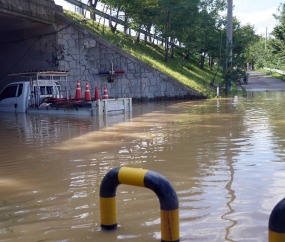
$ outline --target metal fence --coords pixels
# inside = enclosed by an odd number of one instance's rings
[[[281,74],[281,75],[285,75],[285,72],[277,69],[264,68],[262,68],[271,72],[275,72]]]
[[[89,11],[90,12],[94,12],[95,14],[108,20],[111,18],[111,21],[116,22],[121,25],[124,26],[125,24],[126,23],[122,20],[113,16],[108,15],[110,14],[104,13],[104,12],[97,9],[95,9],[78,0],[63,0],[65,1],[76,6],[80,8],[81,10],[80,14],[84,15],[84,11],[85,9]],[[150,36],[148,32],[142,29],[136,30],[129,28],[128,27],[130,36],[131,30],[135,31],[155,39],[158,41],[162,42],[164,41],[163,38],[157,35],[151,34]]]

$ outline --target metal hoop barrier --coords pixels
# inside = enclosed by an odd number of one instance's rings
[[[101,224],[102,228],[109,229],[117,228],[117,219],[116,196],[116,189],[119,184],[123,184],[149,188],[154,191],[159,198],[161,210],[161,241],[166,242],[179,242],[179,205],[176,193],[169,181],[162,175],[156,172],[148,170],[124,167],[117,167],[108,172],[103,179],[100,188],[100,204]]]
[[[285,241],[285,198],[279,202],[273,209],[269,219],[269,242],[278,242]]]

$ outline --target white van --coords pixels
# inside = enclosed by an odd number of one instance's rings
[[[15,82],[7,85],[3,89],[0,94],[0,112],[27,112],[29,94],[30,92],[30,83],[28,82]]]
[[[46,98],[57,98],[55,99],[63,98],[67,98],[68,91],[67,88],[67,76],[69,72],[47,71],[43,72],[29,72],[23,73],[11,74],[8,76],[16,76],[29,77],[31,81],[14,82],[7,85],[4,88],[0,93],[0,112],[28,112],[28,108],[38,108],[41,104]]]

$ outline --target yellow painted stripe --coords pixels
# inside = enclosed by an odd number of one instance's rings
[[[116,197],[106,198],[100,197],[100,208],[101,220],[101,224],[106,226],[113,225],[117,223],[117,214],[116,201]]]
[[[267,241],[272,242],[284,242],[285,240],[285,235],[284,233],[280,233],[274,232],[270,230],[269,231],[269,240]]]
[[[161,239],[164,241],[175,241],[179,240],[179,209],[175,209],[177,210],[161,210]]]
[[[118,175],[118,179],[121,184],[132,185],[137,186],[144,187],[144,177],[146,173],[149,170],[143,169],[132,168],[126,167],[122,167],[119,171]]]

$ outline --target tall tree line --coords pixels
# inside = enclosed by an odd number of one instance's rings
[[[142,29],[147,33],[144,39],[144,43],[153,41],[151,32],[154,32],[162,38],[162,43],[165,50],[165,62],[168,62],[169,58],[173,58],[176,51],[187,60],[192,55],[200,56],[200,68],[204,68],[206,55],[209,62],[209,67],[212,68],[214,62],[216,62],[220,57],[221,35],[223,38],[222,47],[222,58],[221,62],[226,70],[227,52],[225,48],[226,44],[226,16],[220,14],[227,8],[227,0],[99,0],[105,7],[105,12],[109,11],[109,14],[117,17],[124,21],[124,33],[129,27],[137,31],[136,41],[141,42],[140,29]],[[233,60],[236,66],[245,67],[245,57],[249,47],[256,39],[254,27],[249,25],[242,26],[239,21],[234,19],[233,47]],[[111,30],[115,33],[117,26],[117,22],[111,22]],[[96,6],[98,0],[89,0],[91,5]]]

